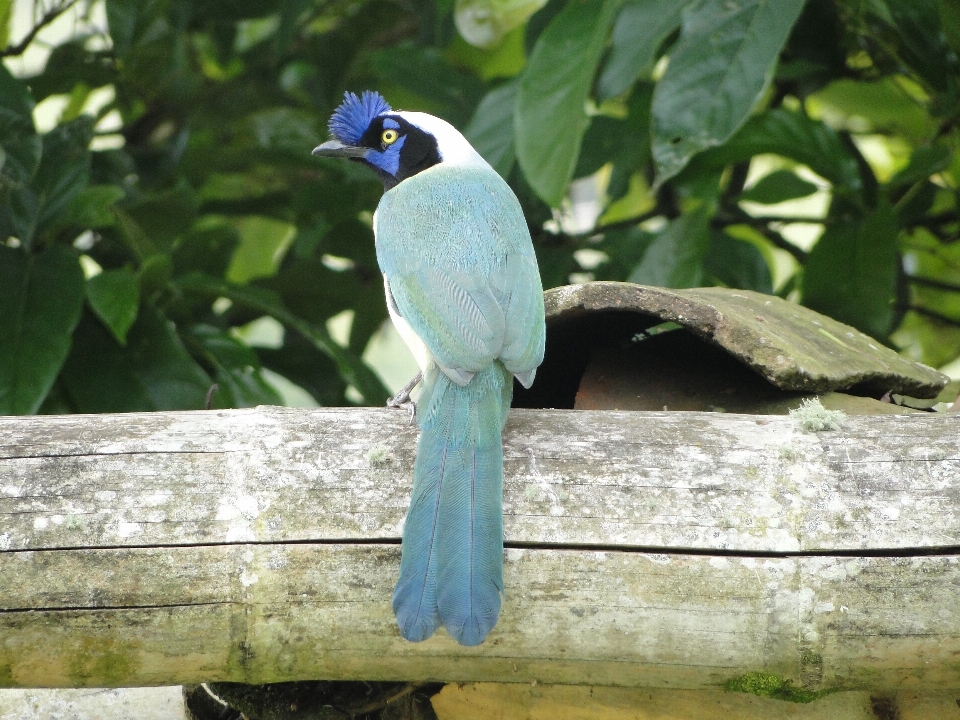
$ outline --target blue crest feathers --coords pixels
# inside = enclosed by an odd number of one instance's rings
[[[345,144],[356,145],[374,118],[381,114],[391,111],[391,107],[379,93],[367,90],[359,97],[351,92],[345,92],[343,101],[330,118],[328,125],[330,133],[337,139]]]

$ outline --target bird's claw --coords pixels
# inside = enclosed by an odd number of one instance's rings
[[[387,406],[391,408],[406,409],[410,414],[411,422],[415,422],[416,416],[416,404],[411,398],[410,393],[422,379],[422,372],[418,372],[416,376],[393,397],[387,400]]]

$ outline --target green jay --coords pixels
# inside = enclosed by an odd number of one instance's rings
[[[512,400],[514,376],[525,388],[531,385],[544,353],[545,330],[542,286],[530,236],[519,202],[507,184],[452,125],[426,113],[393,111],[381,95],[366,90],[360,97],[348,92],[328,123],[332,139],[313,150],[314,155],[348,158],[368,166],[380,176],[385,190],[373,218],[377,260],[383,275],[386,301],[391,319],[421,367],[422,387],[415,414],[420,429],[411,501],[403,532],[400,571],[392,605],[403,637],[414,642],[428,639],[441,624],[461,645],[479,645],[498,621],[503,593],[502,432]]]

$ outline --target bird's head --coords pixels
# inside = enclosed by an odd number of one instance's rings
[[[379,93],[365,90],[360,97],[350,92],[345,93],[344,100],[331,117],[328,125],[332,138],[311,151],[313,155],[346,158],[361,162],[375,170],[388,190],[400,182],[437,164],[486,164],[469,143],[452,125],[427,113],[394,111]]]

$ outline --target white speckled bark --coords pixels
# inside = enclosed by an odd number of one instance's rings
[[[757,669],[782,674],[811,688],[950,689],[959,687],[960,627],[960,417],[896,416],[849,418],[839,432],[801,434],[790,418],[715,414],[513,411],[505,437],[506,602],[500,622],[483,646],[463,649],[442,633],[421,645],[406,643],[397,634],[389,604],[399,562],[398,540],[408,499],[416,432],[402,412],[368,409],[293,410],[262,408],[242,411],[0,419],[0,686],[121,686],[227,680],[251,682],[330,678],[573,683],[696,688]]]
[[[182,689],[178,687],[157,688],[96,689],[22,690],[16,689],[0,690],[0,720],[186,720]]]

